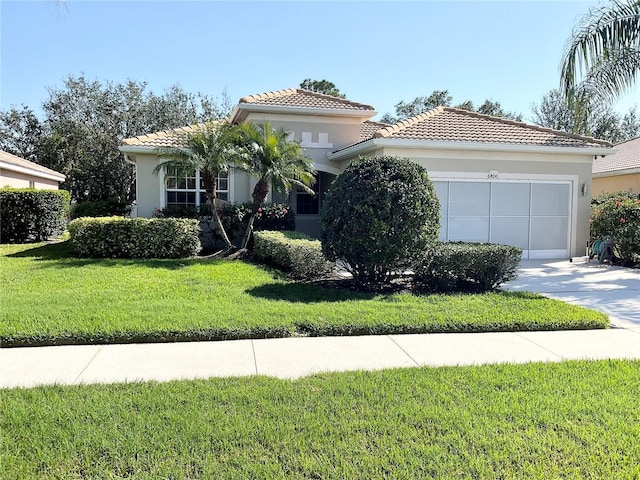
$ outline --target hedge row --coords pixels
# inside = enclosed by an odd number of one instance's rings
[[[423,260],[416,268],[414,274],[414,284],[418,290],[435,292],[468,291],[484,291],[493,290],[505,282],[515,279],[522,254],[522,250],[516,247],[496,244],[460,242],[437,243],[433,251],[427,254]]]
[[[0,243],[22,243],[43,241],[63,233],[68,219],[70,200],[69,192],[62,190],[46,190],[4,188],[0,190]]]
[[[135,258],[178,258],[196,255],[201,250],[198,220],[169,218],[163,219],[128,218],[118,217],[101,217],[99,218],[81,218],[72,221],[69,226],[69,230],[71,237],[71,254],[82,257]]]
[[[335,269],[335,264],[326,260],[322,252],[320,241],[311,238],[300,232],[288,231],[263,231],[254,233],[254,242],[253,253],[255,258],[266,263],[273,265],[289,274],[292,278],[310,280],[324,277],[330,275]]]

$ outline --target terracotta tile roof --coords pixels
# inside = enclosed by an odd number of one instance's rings
[[[372,138],[375,132],[383,128],[391,126],[385,123],[372,121],[366,121],[360,124],[360,141],[368,140],[368,139]]]
[[[246,104],[252,104],[306,108],[362,111],[374,111],[374,106],[359,103],[327,95],[300,89],[286,89],[242,97],[239,102],[239,105]]]
[[[59,177],[62,182],[66,177],[61,173],[38,164],[27,160],[0,149],[0,161],[9,164],[39,172],[58,177]]]
[[[177,148],[185,146],[184,139],[187,134],[194,132],[205,124],[197,124],[194,125],[167,130],[129,138],[123,140],[123,145],[146,147],[151,147],[158,148],[162,147],[173,148]]]
[[[595,174],[600,173],[611,172],[634,169],[640,169],[640,137],[618,144],[614,146],[616,153],[603,157],[598,157],[594,160],[592,172]]]
[[[409,119],[379,130],[372,136],[379,138],[457,142],[498,143],[543,146],[572,147],[603,147],[612,146],[608,142],[588,137],[580,136],[520,122],[449,107],[438,107]]]

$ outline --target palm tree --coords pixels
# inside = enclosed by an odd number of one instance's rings
[[[216,208],[217,190],[217,179],[220,173],[227,171],[234,158],[235,150],[233,140],[236,127],[227,123],[209,122],[199,125],[192,131],[182,135],[183,148],[164,147],[157,149],[158,156],[171,156],[171,159],[161,163],[153,169],[156,175],[163,169],[171,170],[180,175],[185,175],[199,169],[207,198],[206,203],[211,206],[211,210],[218,229],[228,250],[233,247],[224,229]]]
[[[589,14],[585,15],[575,28],[563,55],[561,70],[561,83],[564,94],[570,99],[583,92],[593,94],[602,99],[610,100],[627,91],[634,83],[640,71],[640,0],[612,0],[611,4],[591,10]]]
[[[289,139],[289,132],[282,128],[276,130],[272,129],[270,122],[266,121],[262,126],[246,122],[239,125],[239,135],[236,142],[242,149],[241,161],[239,167],[258,180],[252,194],[253,203],[246,231],[240,248],[246,248],[252,231],[255,218],[259,210],[268,197],[271,184],[277,190],[288,194],[294,186],[299,187],[310,193],[314,193],[310,187],[315,182],[312,160],[305,156],[302,147],[296,142]]]

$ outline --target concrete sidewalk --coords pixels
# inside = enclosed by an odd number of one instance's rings
[[[0,349],[0,387],[32,386],[43,384],[111,383],[133,381],[160,381],[228,376],[265,375],[288,379],[326,371],[371,370],[400,367],[456,365],[475,365],[493,363],[555,362],[569,359],[640,358],[640,328],[614,329],[605,330],[544,332],[403,335],[377,336],[297,338],[184,343],[41,347]]]
[[[527,290],[603,311],[611,316],[614,328],[607,330],[502,333],[400,335],[345,337],[298,338],[183,343],[0,348],[0,388],[54,384],[112,383],[134,381],[161,381],[228,376],[265,375],[289,379],[326,371],[370,370],[400,367],[518,363],[575,359],[640,359],[640,271],[602,265],[563,262],[524,261],[520,270],[519,279],[506,285],[507,289],[518,291]]]

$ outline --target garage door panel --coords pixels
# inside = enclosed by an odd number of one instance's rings
[[[448,237],[447,238],[448,230],[448,220],[446,216],[441,216],[440,223],[440,227],[439,240],[442,241],[446,241]]]
[[[448,212],[449,182],[433,182],[434,188],[439,200],[440,206],[440,213],[441,217],[446,217]]]
[[[531,250],[567,250],[568,217],[533,217],[531,220]]]
[[[528,183],[492,183],[491,202],[491,214],[494,216],[528,216],[530,212],[530,195],[531,185]]]
[[[449,203],[449,216],[488,216],[490,205],[490,189],[491,185],[489,183],[467,182],[450,182]]]
[[[441,180],[434,183],[441,205],[441,222],[440,241],[459,241],[488,242],[512,245],[522,248],[525,258],[559,258],[569,254],[569,246],[571,199],[571,184],[566,182],[506,181],[471,181]]]
[[[489,217],[449,217],[449,241],[488,242],[489,236]]]
[[[520,247],[524,250],[528,250],[529,246],[529,217],[495,217],[491,219],[491,229],[490,242]]]
[[[532,186],[532,215],[537,216],[569,216],[569,199],[570,189],[568,184],[550,184],[534,183]]]

